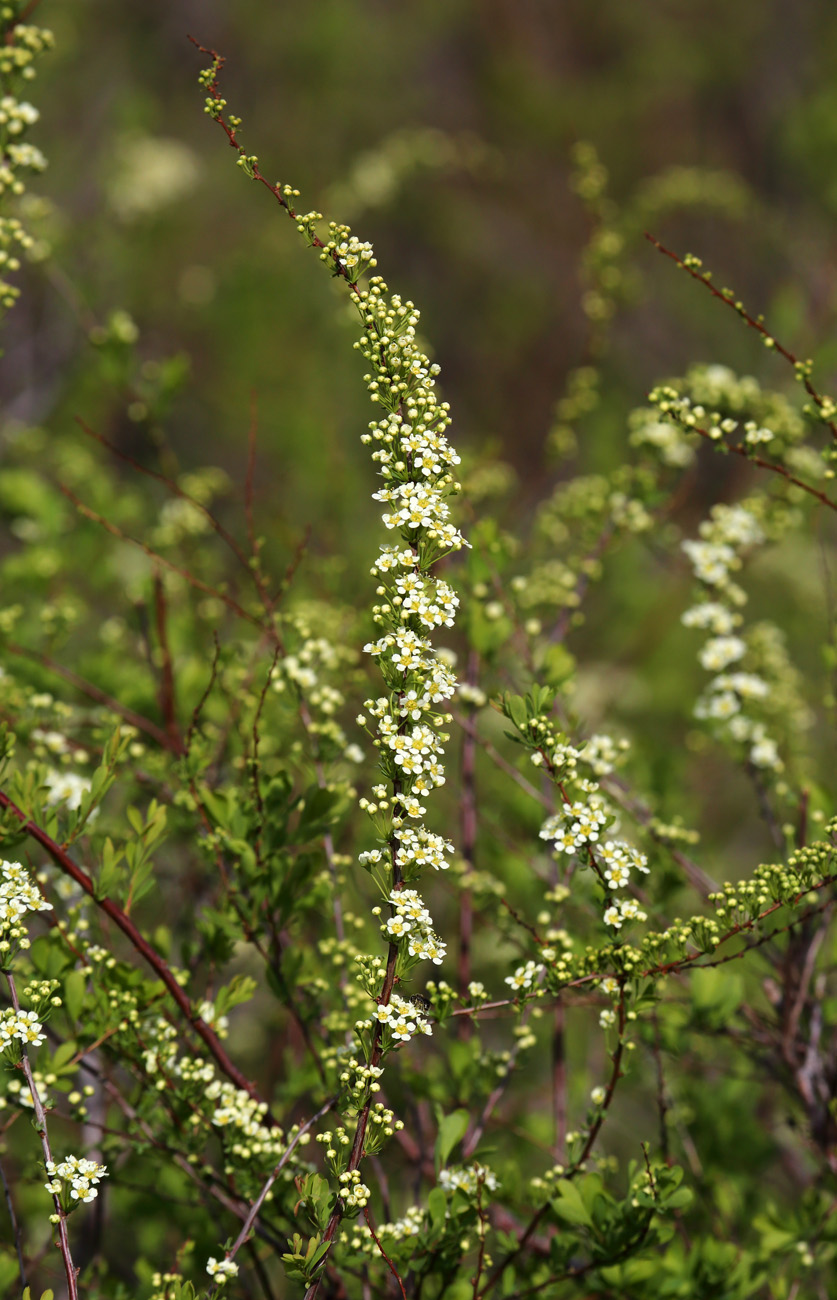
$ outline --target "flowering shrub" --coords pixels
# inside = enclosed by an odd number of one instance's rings
[[[813,373],[690,258],[669,257],[761,337],[807,394],[802,403],[716,364],[667,380],[627,417],[622,462],[609,472],[562,474],[521,541],[485,510],[503,471],[457,454],[418,309],[382,280],[371,244],[302,205],[292,185],[269,182],[221,94],[221,56],[203,49],[205,105],[244,170],[286,215],[353,307],[374,417],[360,438],[371,454],[383,529],[358,611],[298,547],[278,580],[254,524],[255,436],[248,449],[242,518],[225,523],[229,478],[216,468],[175,475],[145,466],[91,429],[96,453],[75,434],[44,443],[7,429],[0,497],[18,543],[4,557],[0,910],[3,1176],[9,1233],[0,1253],[0,1295],[63,1284],[66,1295],[181,1300],[200,1295],[482,1297],[782,1297],[834,1294],[837,1051],[832,1023],[837,830],[828,729],[837,656],[829,623],[822,681],[812,668],[813,603],[793,586],[831,543],[837,406],[814,385]],[[580,427],[594,416],[630,218],[605,200],[606,173],[589,146],[580,147],[575,186],[593,218],[585,302],[595,346],[559,401],[551,441],[569,463]],[[12,198],[21,196],[15,170],[43,165],[18,142],[38,114],[16,94],[51,36],[22,22],[23,4],[2,7],[3,169]],[[631,627],[626,565],[679,613],[659,634],[673,677],[662,744],[653,700],[659,668],[620,675],[620,626]],[[737,458],[743,467],[705,501],[696,468]],[[95,342],[131,351],[137,330],[119,310]],[[27,246],[18,217],[8,215],[0,237]],[[702,809],[690,785],[714,792]]]

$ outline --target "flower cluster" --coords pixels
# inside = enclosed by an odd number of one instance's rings
[[[387,1030],[394,1042],[408,1042],[416,1033],[432,1036],[432,1029],[416,1005],[393,993],[387,1003],[378,1003],[375,1013],[375,1020]]]
[[[439,1176],[439,1185],[447,1192],[461,1191],[469,1195],[474,1195],[482,1185],[489,1191],[496,1191],[499,1185],[495,1174],[488,1167],[475,1162],[467,1167],[453,1168],[441,1170]]]
[[[212,1124],[223,1133],[225,1149],[240,1161],[251,1162],[259,1168],[267,1168],[283,1154],[286,1146],[286,1137],[280,1128],[266,1126],[263,1121],[268,1108],[266,1103],[257,1101],[242,1089],[238,1089],[230,1082],[215,1079],[204,1091],[204,1096],[215,1104],[211,1119]]]
[[[46,160],[40,150],[23,138],[28,128],[38,122],[39,112],[28,100],[19,98],[19,83],[31,81],[35,75],[35,60],[53,46],[53,36],[49,30],[16,21],[15,10],[5,9],[0,18],[0,82],[6,92],[0,99],[0,135],[3,145],[0,161],[0,201],[9,195],[18,201],[25,192],[25,173],[38,173],[46,167]],[[32,253],[37,245],[18,217],[0,215],[0,308],[11,308],[21,291],[6,279],[6,274],[16,272],[20,266],[18,251]]]
[[[46,801],[48,805],[53,806],[61,805],[71,811],[77,811],[80,807],[85,795],[89,793],[92,787],[89,779],[72,772],[64,771],[50,770],[45,777],[44,783],[48,792]]]
[[[531,988],[535,980],[543,973],[544,967],[530,959],[526,964],[517,968],[513,974],[504,980],[515,992],[525,991]]]
[[[239,1266],[233,1260],[225,1258],[219,1261],[214,1257],[208,1257],[206,1267],[206,1271],[216,1285],[221,1286],[229,1279],[238,1276]]]
[[[12,1008],[7,1008],[0,1017],[0,1050],[4,1051],[12,1047],[14,1043],[18,1042],[28,1046],[38,1046],[45,1041],[46,1036],[43,1031],[43,1027],[34,1011],[17,1011]]]
[[[562,781],[562,794],[569,787],[586,796],[584,800],[572,800],[565,794],[566,801],[560,811],[546,819],[540,831],[540,838],[552,842],[556,853],[578,858],[581,865],[592,867],[608,892],[629,887],[635,872],[648,874],[647,856],[629,843],[620,839],[601,840],[602,833],[616,821],[615,812],[609,809],[596,781],[581,775],[578,765],[587,766],[595,775],[609,775],[615,762],[627,746],[613,741],[608,735],[596,735],[580,749],[565,743],[556,744],[550,756],[550,767],[554,777]],[[646,915],[633,899],[607,900],[603,918],[607,925],[618,931],[626,920],[646,920]],[[513,982],[521,975],[522,968],[506,981],[516,988],[522,985]],[[532,757],[544,763],[542,747]]]
[[[713,506],[709,519],[700,524],[700,540],[687,539],[682,545],[704,590],[704,597],[681,616],[684,625],[711,633],[698,654],[701,667],[715,675],[695,705],[695,715],[710,722],[745,752],[749,762],[757,768],[780,772],[783,766],[776,740],[769,736],[765,723],[747,713],[747,706],[768,700],[770,685],[758,674],[746,671],[725,671],[745,659],[749,649],[747,641],[735,633],[742,621],[740,609],[746,601],[746,594],[730,577],[730,571],[741,566],[740,551],[765,541],[765,533],[758,519],[744,504]]]
[[[378,872],[392,913],[381,929],[390,946],[390,959],[401,973],[414,961],[426,959],[440,965],[446,948],[432,929],[430,916],[417,892],[403,887],[429,866],[443,870],[453,846],[417,822],[425,813],[423,799],[446,780],[442,757],[450,714],[438,711],[456,692],[456,679],[448,663],[436,653],[427,635],[436,628],[453,626],[459,599],[450,585],[432,574],[437,559],[466,544],[451,521],[447,498],[459,488],[451,472],[460,461],[444,434],[451,420],[447,404],[439,402],[434,388],[438,369],[420,349],[417,338],[419,313],[414,304],[388,292],[385,283],[375,275],[366,289],[358,288],[349,257],[375,265],[369,246],[356,242],[347,227],[333,227],[327,250],[352,286],[365,331],[356,346],[374,369],[365,378],[372,401],[383,409],[361,440],[369,446],[383,482],[373,498],[386,507],[382,517],[385,528],[400,535],[400,543],[382,545],[371,573],[381,581],[372,614],[381,634],[363,647],[378,663],[389,694],[365,702],[359,724],[369,727],[387,785],[374,786],[373,800],[361,799],[361,805],[377,822],[384,847],[361,854],[361,865]],[[413,1004],[390,992],[376,1000],[375,1030],[384,1045],[408,1041],[416,1032],[430,1034],[430,1026]]]
[[[587,805],[579,802],[566,805],[566,810],[547,819],[540,831],[540,838],[553,841],[556,850],[571,854],[598,840],[600,830],[606,823],[607,819],[601,807],[592,803]]]
[[[359,1173],[356,1169],[352,1171],[345,1171],[339,1175],[340,1196],[347,1211],[359,1211],[366,1206],[371,1195],[370,1189],[361,1181]]]
[[[59,1197],[71,1207],[72,1203],[91,1202],[98,1194],[98,1184],[102,1178],[107,1176],[107,1167],[88,1159],[69,1156],[57,1165],[51,1161],[46,1162],[46,1170],[50,1179],[45,1185],[46,1190],[55,1196]]]
[[[350,761],[360,761],[364,755],[357,745],[349,745],[344,731],[336,717],[345,704],[345,695],[341,687],[345,682],[347,668],[355,664],[358,656],[355,649],[341,644],[338,626],[329,627],[331,612],[323,606],[311,604],[304,612],[286,616],[286,643],[296,634],[299,640],[294,640],[272,672],[272,689],[278,694],[289,693],[305,703],[306,712],[311,718],[305,723],[309,736],[315,743],[319,759],[326,760],[342,757]],[[318,633],[325,627],[332,632],[331,637],[315,633],[312,626],[316,623]]]
[[[440,966],[447,948],[433,930],[431,916],[417,892],[409,889],[392,890],[389,900],[395,912],[381,928],[386,937],[396,943],[405,943],[409,956],[418,960],[427,959]]]
[[[0,953],[6,960],[16,949],[29,947],[29,941],[23,920],[29,913],[51,910],[53,906],[42,895],[21,863],[2,860],[0,864]]]

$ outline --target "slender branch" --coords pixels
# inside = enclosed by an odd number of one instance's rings
[[[238,1087],[246,1091],[252,1098],[261,1101],[258,1090],[231,1061],[215,1031],[196,1013],[168,965],[155,949],[150,945],[124,911],[112,899],[99,897],[95,883],[44,830],[31,820],[4,792],[0,790],[0,807],[7,809],[21,823],[23,831],[41,845],[64,874],[70,876],[126,936],[134,948],[154,971],[163,983],[184,1017],[202,1039],[221,1070]],[[269,1111],[265,1116],[267,1123],[275,1125],[276,1121]]]
[[[335,1105],[337,1099],[332,1097],[310,1118],[302,1124],[268,1177],[250,1208],[239,1233],[233,1244],[225,1254],[226,1259],[232,1260],[238,1251],[249,1238],[267,1194],[304,1134]],[[209,1289],[209,1297],[214,1296],[219,1288],[217,1283]]]
[[[249,571],[250,567],[246,556],[235,539],[215,517],[205,505],[192,495],[184,490],[175,480],[142,464],[86,424],[80,417],[76,417],[76,422],[84,432],[130,466],[134,470],[161,483],[173,495],[187,502],[203,515],[212,528],[223,540],[245,569]]]
[[[65,484],[58,484],[60,489],[82,515],[103,528],[113,536],[137,548],[158,564],[175,573],[196,589],[219,600],[242,619],[261,629],[263,625],[258,618],[246,610],[236,601],[224,592],[202,581],[189,571],[167,559],[141,540],[133,537],[85,504]]]
[[[825,400],[813,385],[808,375],[801,369],[802,365],[797,357],[771,334],[760,319],[753,318],[734,297],[717,289],[706,276],[699,273],[694,267],[689,265],[647,231],[644,236],[659,252],[673,261],[694,279],[705,287],[711,294],[729,307],[766,340],[770,340],[773,349],[794,367],[796,374],[801,377],[805,388],[822,414],[826,404]],[[822,421],[830,430],[833,436],[837,439],[837,426],[832,419],[826,417],[821,414]]]
[[[220,645],[217,633],[213,628],[213,640],[214,646],[213,659],[207,684],[193,711],[185,741],[185,750],[188,755],[194,734],[199,722],[201,713],[211,693],[217,678],[220,655]]]
[[[54,1163],[48,1133],[46,1113],[35,1082],[26,1046],[21,1047],[21,1059],[20,1066],[26,1079],[32,1099],[36,1129],[38,1133],[43,1153],[46,1172],[50,1171]],[[69,1300],[78,1300],[77,1269],[73,1264],[65,1216],[58,1193],[51,1193],[56,1215],[59,1240],[58,1244],[66,1274]],[[20,1007],[14,977],[10,971],[4,971],[14,1009],[19,1013]]]
[[[31,659],[77,688],[82,694],[104,706],[153,739],[165,749],[172,747],[169,736],[154,722],[128,708],[94,684],[89,682],[42,653],[6,640],[3,648],[12,654]]]
[[[403,1300],[407,1300],[406,1293],[403,1282],[394,1264],[385,1251],[374,1229],[368,1207],[364,1205],[364,1216],[369,1230],[379,1252],[389,1267],[399,1286]]]
[[[554,1162],[564,1164],[566,1157],[567,1112],[567,1076],[565,1030],[565,1006],[560,997],[556,1002],[553,1018],[552,1051],[552,1095],[554,1130]]]

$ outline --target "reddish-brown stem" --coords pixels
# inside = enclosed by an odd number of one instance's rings
[[[403,1282],[394,1264],[385,1251],[374,1229],[368,1207],[364,1206],[364,1216],[370,1233],[380,1254],[387,1264],[391,1272],[395,1278],[399,1286],[403,1300],[407,1300],[406,1293]]]
[[[479,1292],[479,1286],[485,1263],[485,1248],[487,1225],[487,1216],[482,1201],[484,1186],[484,1174],[478,1178],[477,1191],[477,1211],[479,1223],[479,1235],[480,1243],[478,1252],[477,1267],[473,1282],[472,1300],[477,1300]]]
[[[694,279],[701,284],[717,299],[733,310],[750,327],[767,339],[772,341],[773,349],[795,368],[800,364],[798,358],[769,332],[762,321],[752,317],[734,298],[718,290],[705,275],[700,274],[695,268],[686,264],[677,254],[670,250],[648,232],[644,232],[647,240],[661,253],[669,258]],[[815,389],[808,376],[803,376],[804,387],[821,412],[825,403],[822,395]],[[837,438],[837,426],[832,419],[823,418],[823,422],[829,429],[834,437]]]
[[[60,489],[82,515],[99,525],[112,535],[136,547],[158,564],[175,573],[196,589],[220,601],[240,617],[251,624],[261,629],[262,625],[258,618],[243,608],[240,604],[227,594],[203,582],[189,571],[167,559],[140,540],[126,533],[116,525],[93,510],[79,499],[65,484],[58,484]]]
[[[556,1163],[564,1164],[566,1157],[567,1110],[567,1078],[565,1032],[565,1007],[560,999],[555,1005],[553,1019],[552,1050],[552,1094],[554,1133],[554,1155]]]
[[[159,977],[186,1020],[204,1042],[221,1070],[237,1087],[243,1089],[255,1100],[261,1101],[258,1090],[231,1061],[214,1031],[194,1010],[167,963],[147,941],[123,910],[109,898],[99,898],[94,882],[44,830],[32,821],[4,792],[0,790],[0,806],[9,811],[21,823],[23,831],[42,846],[62,872],[72,878],[125,935],[133,947]],[[269,1111],[265,1119],[270,1124],[276,1123]]]
[[[12,654],[31,659],[72,685],[89,698],[101,704],[153,739],[165,749],[169,749],[171,745],[169,736],[154,722],[126,707],[95,685],[87,681],[44,654],[16,644],[12,642],[4,642],[4,649]]]
[[[185,752],[189,752],[194,734],[199,722],[201,714],[216,681],[220,654],[220,645],[217,633],[213,628],[213,642],[214,646],[213,659],[207,684],[193,711],[185,741]]]
[[[626,1022],[625,992],[623,985],[620,989],[618,1017],[618,1041],[612,1057],[612,1068],[604,1099],[589,1130],[581,1153],[567,1172],[568,1177],[579,1171],[590,1154],[612,1100],[618,1080],[621,1076],[621,1064],[624,1051],[624,1034]],[[546,1201],[533,1215],[521,1236],[515,1249],[508,1254],[500,1261],[480,1294],[480,1299],[487,1294],[499,1279],[509,1264],[522,1253],[550,1206],[550,1202]]]
[[[204,517],[212,528],[231,550],[242,566],[249,572],[250,566],[246,556],[235,539],[204,504],[187,492],[173,479],[140,463],[93,429],[77,415],[76,422],[86,435],[95,440],[137,472],[151,478],[160,483],[173,495],[187,502]]]
[[[625,1044],[625,1030],[627,1018],[626,1009],[626,997],[624,984],[620,988],[617,1031],[618,1037],[617,1044],[612,1056],[612,1069],[606,1088],[605,1097],[588,1132],[581,1154],[573,1163],[572,1173],[581,1168],[591,1152],[613,1098],[618,1081],[621,1076],[621,1067]]]
[[[822,504],[837,512],[837,503],[821,491],[793,475],[787,468],[780,464],[768,461],[752,452],[752,448],[745,444],[734,444],[722,442],[712,436],[709,431],[699,426],[691,424],[685,427],[698,434],[721,450],[736,454],[757,466],[779,475],[817,500]]]

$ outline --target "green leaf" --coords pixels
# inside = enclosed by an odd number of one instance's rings
[[[79,1020],[83,1007],[87,981],[87,976],[80,970],[72,970],[66,976],[64,982],[64,1004],[70,1017],[74,1020]]]
[[[593,1228],[593,1219],[575,1184],[565,1179],[558,1181],[559,1197],[553,1200],[552,1205],[553,1210],[564,1222]]]
[[[438,1230],[443,1227],[446,1219],[447,1209],[447,1198],[442,1188],[436,1187],[431,1190],[428,1196],[427,1204],[431,1225]]]
[[[249,976],[237,974],[232,979],[227,986],[219,990],[214,1000],[217,1015],[225,1014],[230,1008],[248,1001],[252,998],[258,987],[257,981]]]
[[[470,1115],[466,1109],[459,1109],[446,1116],[441,1120],[435,1146],[435,1161],[437,1171],[446,1165],[451,1152],[464,1136],[469,1123]]]
[[[67,1040],[59,1045],[52,1057],[51,1066],[51,1070],[56,1073],[60,1072],[63,1066],[73,1058],[77,1050],[77,1043],[73,1040]]]

